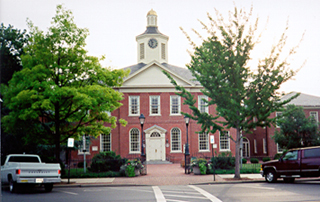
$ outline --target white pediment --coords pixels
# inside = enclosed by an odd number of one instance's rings
[[[152,62],[139,70],[132,75],[131,75],[126,79],[125,80],[122,86],[125,87],[132,87],[136,86],[143,87],[150,87],[159,86],[163,87],[167,86],[168,87],[173,86],[168,78],[163,72],[163,70],[167,71],[177,83],[178,85],[185,86],[192,86],[191,82],[186,80],[172,72],[162,65],[156,62]]]

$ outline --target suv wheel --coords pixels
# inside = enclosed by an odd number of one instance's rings
[[[267,170],[265,176],[265,180],[270,183],[278,181],[277,180],[276,174],[274,170]]]

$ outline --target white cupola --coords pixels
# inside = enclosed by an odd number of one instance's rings
[[[156,61],[160,63],[168,63],[168,41],[169,37],[165,35],[164,35],[158,31],[157,20],[157,14],[152,8],[147,14],[147,27],[146,31],[142,34],[137,36],[136,38],[137,44],[137,49],[138,63],[143,63],[147,64],[153,61]]]

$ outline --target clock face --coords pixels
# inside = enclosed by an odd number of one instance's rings
[[[148,42],[148,44],[150,48],[156,48],[158,44],[157,40],[153,38],[151,38]]]

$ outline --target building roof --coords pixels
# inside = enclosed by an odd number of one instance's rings
[[[301,93],[298,97],[292,100],[289,104],[293,104],[297,106],[308,107],[320,107],[320,97],[315,96]],[[285,95],[281,98],[281,100],[285,100],[296,94],[298,92],[292,92]]]

